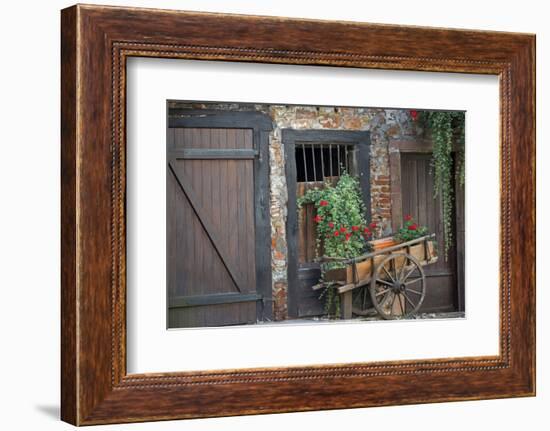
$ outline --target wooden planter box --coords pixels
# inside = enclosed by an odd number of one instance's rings
[[[386,258],[387,254],[392,253],[407,253],[411,255],[421,262],[428,260],[432,264],[437,258],[434,241],[427,241],[428,247],[428,258],[426,260],[424,242],[410,246],[403,245],[391,241],[387,241],[388,246],[381,248],[375,248],[375,255],[364,260],[355,263],[355,272],[353,263],[349,263],[343,268],[333,269],[325,272],[325,280],[347,284],[356,282],[362,285],[370,282],[370,278],[373,271],[380,262]],[[403,256],[402,260],[406,259]]]

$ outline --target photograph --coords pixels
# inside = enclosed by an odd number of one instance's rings
[[[20,355],[6,355],[13,401],[9,422],[50,429],[77,426],[141,423],[132,427],[180,429],[184,418],[190,427],[253,429],[365,427],[418,426],[424,430],[474,428],[481,417],[507,430],[524,427],[525,418],[540,419],[546,399],[538,390],[549,379],[537,377],[538,331],[544,324],[543,302],[537,301],[537,245],[543,247],[544,235],[537,237],[536,174],[536,135],[536,113],[545,118],[544,99],[537,94],[546,25],[538,6],[471,3],[454,8],[453,15],[434,1],[421,5],[400,1],[381,9],[345,1],[336,5],[281,0],[249,6],[204,1],[179,5],[119,0],[121,4],[42,4],[32,13],[21,7],[21,20],[7,20],[8,39],[20,55],[7,54],[17,68],[7,68],[7,106],[14,115],[7,123],[5,184],[13,202],[3,213],[8,239],[5,326]],[[49,108],[29,111],[29,99]],[[40,360],[31,368],[26,360],[39,352]],[[20,251],[21,265],[9,263]]]
[[[267,324],[311,324],[327,322],[465,318],[465,177],[465,130],[466,112],[422,109],[221,102],[167,100],[166,179],[166,236],[167,324],[168,329]]]

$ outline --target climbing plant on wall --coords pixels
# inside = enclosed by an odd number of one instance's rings
[[[415,111],[411,111],[411,116],[414,120],[418,119],[431,134],[433,145],[432,167],[434,174],[434,198],[441,195],[441,201],[443,216],[444,240],[444,253],[446,258],[449,250],[453,244],[453,213],[454,195],[453,158],[452,154],[454,141],[458,147],[455,156],[455,174],[460,187],[464,187],[465,173],[464,144],[465,140],[465,112],[451,111],[422,111],[419,116]]]

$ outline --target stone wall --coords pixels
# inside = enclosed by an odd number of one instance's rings
[[[284,159],[284,148],[281,142],[281,128],[307,129],[358,130],[371,131],[371,164],[370,168],[371,188],[371,218],[378,223],[379,234],[389,234],[391,230],[391,201],[390,186],[389,143],[390,139],[414,139],[418,131],[407,110],[345,107],[340,108],[326,107],[311,107],[291,105],[270,105],[225,103],[210,104],[173,102],[170,107],[179,108],[236,110],[241,111],[255,110],[268,114],[273,120],[273,131],[270,137],[270,208],[272,243],[272,282],[275,320],[283,320],[287,318],[287,298],[288,294],[287,275],[287,245],[286,240],[287,192]]]

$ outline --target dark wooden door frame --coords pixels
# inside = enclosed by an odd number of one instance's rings
[[[298,299],[296,295],[298,288],[298,267],[297,230],[298,226],[297,215],[296,188],[296,169],[295,152],[296,144],[300,142],[309,143],[339,143],[360,146],[366,146],[362,151],[358,151],[356,161],[367,215],[370,219],[371,210],[370,197],[370,131],[357,131],[326,129],[282,129],[281,139],[284,146],[285,168],[288,198],[287,209],[287,256],[288,262],[287,269],[288,291],[288,316],[292,318],[298,317]]]
[[[255,238],[256,286],[257,295],[239,293],[218,295],[211,295],[213,301],[205,302],[204,298],[187,297],[184,301],[176,300],[170,303],[167,296],[167,307],[172,305],[187,306],[191,303],[197,305],[246,301],[257,301],[256,314],[258,320],[272,320],[273,311],[272,302],[271,244],[271,233],[269,203],[269,136],[273,127],[271,118],[266,114],[256,111],[235,111],[196,109],[169,109],[167,101],[167,133],[169,128],[220,128],[253,129],[253,150],[238,149],[224,150],[189,149],[177,150],[172,148],[170,152],[174,159],[252,159],[254,163],[254,204]],[[172,160],[168,160],[167,167],[173,172],[182,190],[187,196],[191,193],[190,203],[193,205],[192,191],[180,183],[180,177],[173,170]],[[228,268],[229,273],[238,289],[239,284],[235,279],[235,274]],[[223,262],[223,253],[216,249]],[[200,208],[193,207],[194,211],[200,212]]]
[[[396,140],[390,139],[389,143],[390,181],[391,206],[392,220],[392,230],[395,232],[402,226],[403,216],[401,178],[401,153],[433,153],[433,142],[429,139],[401,140]],[[455,212],[456,214],[455,219],[457,235],[456,236],[456,245],[457,251],[456,255],[457,279],[457,303],[458,311],[465,312],[465,287],[464,272],[458,269],[465,267],[464,253],[459,250],[465,250],[465,240],[464,235],[458,234],[464,227],[464,217],[459,217],[465,208],[456,207]],[[454,200],[458,205],[462,204],[461,199]],[[457,151],[455,146],[452,151]]]

